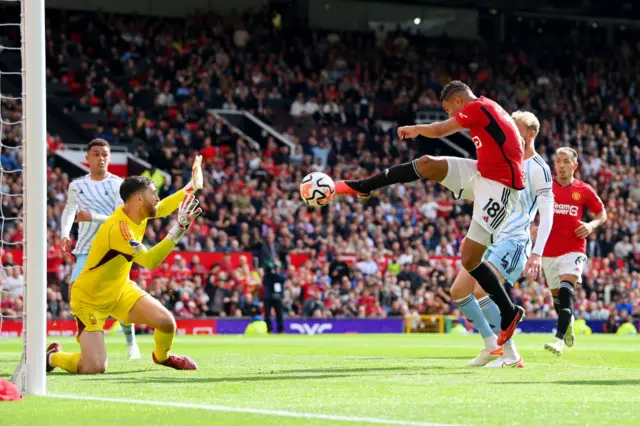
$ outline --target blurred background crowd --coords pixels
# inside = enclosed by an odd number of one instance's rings
[[[535,112],[542,124],[535,148],[550,165],[556,148],[571,145],[580,155],[577,177],[591,184],[605,203],[610,221],[589,237],[587,253],[590,259],[574,308],[579,318],[619,321],[640,313],[640,242],[638,237],[640,190],[640,137],[638,126],[640,99],[640,32],[631,29],[613,32],[613,43],[598,28],[550,23],[543,25],[518,18],[508,22],[506,42],[497,47],[485,42],[427,38],[409,31],[377,29],[364,33],[317,31],[306,28],[283,28],[266,10],[240,15],[197,14],[180,19],[50,11],[47,20],[47,83],[68,91],[59,109],[70,118],[100,117],[87,128],[87,139],[102,137],[115,146],[125,144],[138,156],[171,175],[159,190],[161,198],[181,188],[189,179],[192,157],[202,153],[207,182],[200,196],[204,212],[179,246],[182,252],[227,252],[220,263],[205,268],[197,257],[176,256],[154,271],[135,268],[132,278],[179,317],[226,316],[254,316],[262,314],[264,264],[273,262],[286,275],[284,304],[289,317],[388,317],[415,314],[458,314],[448,291],[459,267],[456,257],[470,220],[471,205],[457,201],[441,186],[428,181],[390,187],[366,201],[341,197],[322,210],[307,208],[298,197],[298,183],[310,171],[323,171],[336,179],[359,178],[421,155],[430,140],[401,141],[395,136],[398,125],[413,124],[421,113],[442,114],[438,96],[441,87],[454,78],[468,82],[476,94],[491,97],[509,111],[520,109]],[[68,282],[73,262],[59,251],[60,220],[70,176],[53,161],[56,151],[65,149],[65,136],[53,133],[49,136],[48,223],[49,315],[54,318],[69,318]],[[512,284],[512,298],[526,308],[528,318],[555,317],[551,296],[542,278],[532,281],[523,278]],[[18,193],[22,184],[20,174],[6,172],[20,168],[20,127],[2,125],[2,194]],[[285,136],[290,145],[263,133],[257,147],[243,131],[210,109],[249,112]],[[1,309],[6,317],[21,310],[21,268],[5,268]],[[170,220],[157,220],[150,225],[143,243],[154,246],[165,234]],[[6,98],[2,103],[3,121],[21,119],[21,105]],[[16,216],[21,210],[21,197],[2,198],[2,217]],[[2,238],[5,249],[22,239],[22,228],[5,225]],[[15,264],[10,254],[4,254],[3,266]]]

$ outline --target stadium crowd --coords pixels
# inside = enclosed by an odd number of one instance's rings
[[[587,255],[591,258],[574,310],[585,319],[623,320],[630,315],[640,315],[640,242],[638,238],[640,190],[640,154],[638,73],[640,47],[616,38],[614,48],[597,48],[606,42],[600,32],[586,28],[562,29],[551,25],[529,43],[530,26],[511,28],[512,41],[495,52],[479,41],[432,40],[408,33],[378,31],[366,34],[301,31],[294,37],[262,13],[221,17],[211,14],[193,16],[181,21],[107,15],[48,21],[47,73],[49,80],[65,83],[76,97],[66,105],[66,112],[89,111],[106,116],[91,135],[118,144],[122,134],[140,141],[135,147],[137,154],[173,176],[159,191],[164,198],[188,181],[191,157],[201,151],[208,182],[199,198],[205,211],[181,244],[182,251],[250,253],[255,261],[232,265],[228,257],[208,271],[195,259],[190,263],[178,256],[155,271],[135,270],[133,278],[179,317],[259,315],[264,262],[275,261],[287,274],[285,305],[289,316],[339,317],[377,317],[456,313],[449,291],[459,265],[446,259],[456,257],[470,220],[470,204],[454,201],[449,193],[430,181],[394,186],[365,202],[353,198],[337,199],[322,211],[305,207],[298,196],[298,184],[306,173],[319,169],[337,179],[361,177],[418,156],[417,142],[399,141],[395,134],[398,125],[413,123],[418,111],[439,109],[438,89],[453,78],[468,81],[476,93],[498,100],[507,110],[526,109],[535,112],[542,122],[536,149],[550,164],[556,148],[569,144],[580,153],[579,177],[594,186],[606,205],[610,220],[589,238]],[[51,168],[48,188],[49,312],[52,317],[69,318],[68,281],[72,261],[59,251],[59,227],[69,178],[62,170]],[[222,120],[206,111],[210,108],[245,109],[282,131],[295,147],[292,151],[272,139],[259,151]],[[526,308],[529,318],[555,317],[551,296],[542,279],[529,282],[524,278],[513,284],[512,297]],[[14,288],[2,298],[2,313],[7,316],[20,309],[19,289],[9,283],[22,279],[13,272],[2,278],[3,288]],[[169,220],[155,220],[148,229],[144,243],[153,246],[164,236]],[[2,192],[19,191],[21,177],[4,174]],[[19,197],[4,197],[3,216],[21,210]],[[5,170],[20,162],[16,152],[3,148],[2,165]],[[5,227],[2,241],[21,241],[21,230]],[[309,258],[296,268],[289,260],[289,254],[306,254]],[[21,136],[7,128],[3,135],[3,146]],[[19,114],[17,105],[3,102],[3,114]],[[61,140],[51,137],[50,150],[60,149]],[[357,255],[353,263],[344,262],[344,255]]]

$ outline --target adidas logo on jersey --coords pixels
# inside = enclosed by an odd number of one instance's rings
[[[488,222],[489,217],[487,216],[483,216],[482,219],[486,222]]]

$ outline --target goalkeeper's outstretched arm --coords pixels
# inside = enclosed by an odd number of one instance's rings
[[[202,189],[203,185],[203,175],[201,167],[202,156],[199,155],[195,157],[192,168],[192,180],[182,189],[160,201],[158,204],[155,217],[166,217],[175,211],[180,205],[187,195],[194,195],[197,190]]]
[[[139,241],[133,238],[126,223],[122,221],[117,224],[113,224],[110,233],[110,245],[112,249],[126,255],[132,256],[132,261],[148,269],[154,269],[160,265],[182,238],[193,221],[199,216],[202,211],[198,206],[198,200],[192,195],[188,195],[180,205],[177,222],[169,231],[166,237],[159,243],[152,248],[148,249]]]
[[[161,200],[158,204],[156,208],[156,213],[155,217],[160,218],[168,216],[174,212],[180,205],[187,195],[187,192],[183,189]]]

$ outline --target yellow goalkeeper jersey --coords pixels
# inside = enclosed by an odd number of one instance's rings
[[[148,223],[146,219],[137,225],[123,212],[123,206],[119,206],[105,221],[99,229],[90,249],[85,266],[73,285],[72,297],[82,298],[82,303],[103,306],[108,306],[117,300],[129,278],[130,272],[133,262],[137,263],[146,268],[152,269],[158,266],[172,250],[175,244],[166,239],[149,250],[141,243]],[[164,217],[169,215],[178,208],[187,194],[181,190],[159,202],[157,209],[156,217]]]

